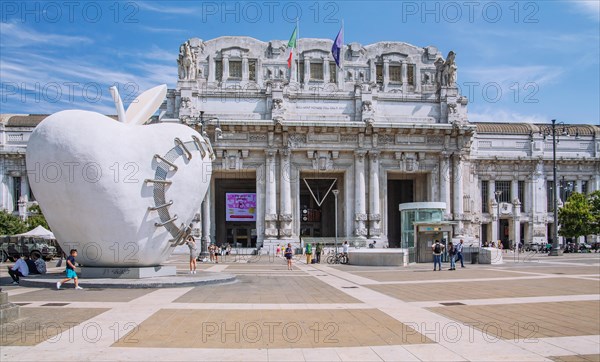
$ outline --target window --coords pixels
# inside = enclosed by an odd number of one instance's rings
[[[256,62],[255,60],[251,60],[248,62],[249,70],[249,80],[252,81],[256,81]]]
[[[315,81],[323,81],[324,78],[323,73],[323,64],[321,63],[311,63],[310,66],[310,80]]]
[[[304,83],[304,63],[303,61],[299,63],[299,78],[300,76],[299,82]]]
[[[586,195],[588,192],[588,182],[587,180],[585,181],[581,181],[582,183],[582,194]]]
[[[223,64],[221,60],[219,60],[215,62],[215,79],[216,81],[220,81],[222,80],[223,72]]]
[[[242,75],[242,62],[240,61],[229,61],[229,79],[240,79],[241,81]]]
[[[21,197],[21,177],[13,177],[13,210],[18,210],[18,204],[19,200]]]
[[[575,190],[575,181],[564,181],[564,179],[561,183],[561,198],[562,202],[565,202],[571,195]]]
[[[337,83],[337,64],[334,62],[330,62],[329,65],[329,69],[330,77],[329,82],[332,83]]]
[[[496,181],[495,184],[495,191],[502,191],[501,195],[499,197],[499,202],[503,202],[510,203],[512,198],[511,191],[511,181]]]
[[[376,67],[376,83],[379,84],[383,84],[383,65],[381,64],[377,64]]]
[[[524,196],[525,190],[525,182],[523,181],[518,181],[518,198],[521,203],[521,210],[524,210],[525,206],[525,194]]]
[[[412,86],[416,85],[415,84],[414,80],[415,66],[414,64],[408,64],[407,67],[407,72],[408,84]]]
[[[489,192],[488,186],[489,188],[489,181],[485,180],[481,181],[481,202],[482,210],[481,208],[482,213],[489,213],[489,206],[488,202],[489,198],[488,192]]]
[[[403,82],[402,81],[402,69],[400,65],[390,65],[389,68],[389,78],[390,82],[399,83]]]
[[[549,212],[554,210],[554,206],[553,208],[554,202],[554,182],[549,180],[547,182],[547,209]]]

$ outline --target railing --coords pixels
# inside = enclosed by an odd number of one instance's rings
[[[361,247],[367,247],[368,240],[362,238],[354,237],[337,237],[338,242],[337,243],[338,247],[341,247],[344,241],[348,241],[350,247],[360,248]],[[304,244],[308,243],[315,244],[320,243],[326,246],[335,246],[335,237],[302,237],[301,239]]]

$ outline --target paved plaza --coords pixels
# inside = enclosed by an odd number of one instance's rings
[[[2,289],[8,292],[10,301],[21,305],[21,319],[3,325],[0,331],[1,361],[60,360],[72,355],[76,360],[171,360],[320,361],[600,361],[600,254],[568,254],[555,258],[534,254],[523,255],[516,259],[508,252],[502,265],[467,265],[454,271],[432,271],[430,264],[414,264],[408,267],[362,267],[346,265],[307,265],[299,259],[294,264],[294,270],[288,271],[283,259],[271,257],[230,258],[217,264],[201,264],[199,272],[225,272],[238,277],[234,283],[162,289],[129,289],[87,288],[78,292],[68,283],[62,290],[11,286],[4,266],[1,275]],[[186,255],[175,255],[167,262],[186,274]],[[61,272],[62,268],[50,268],[50,272]],[[81,285],[86,288],[86,280],[81,278]]]

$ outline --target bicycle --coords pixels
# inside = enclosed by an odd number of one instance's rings
[[[330,252],[329,252],[327,257],[326,260],[328,264],[347,264],[348,262],[348,258],[347,254],[343,253],[336,253],[332,251]]]

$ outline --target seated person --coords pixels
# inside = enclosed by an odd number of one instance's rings
[[[27,265],[29,270],[29,274],[40,274],[37,269],[35,262],[30,257],[26,256],[24,256],[24,261],[25,261]]]
[[[46,274],[47,270],[46,268],[46,264],[43,258],[38,256],[37,254],[33,256],[33,258],[37,272],[40,274]]]
[[[13,283],[11,283],[16,285],[19,284],[19,277],[24,277],[29,275],[29,270],[26,262],[22,259],[20,253],[15,256],[18,258],[15,263],[12,267],[8,266],[8,272],[12,279],[13,279]]]

